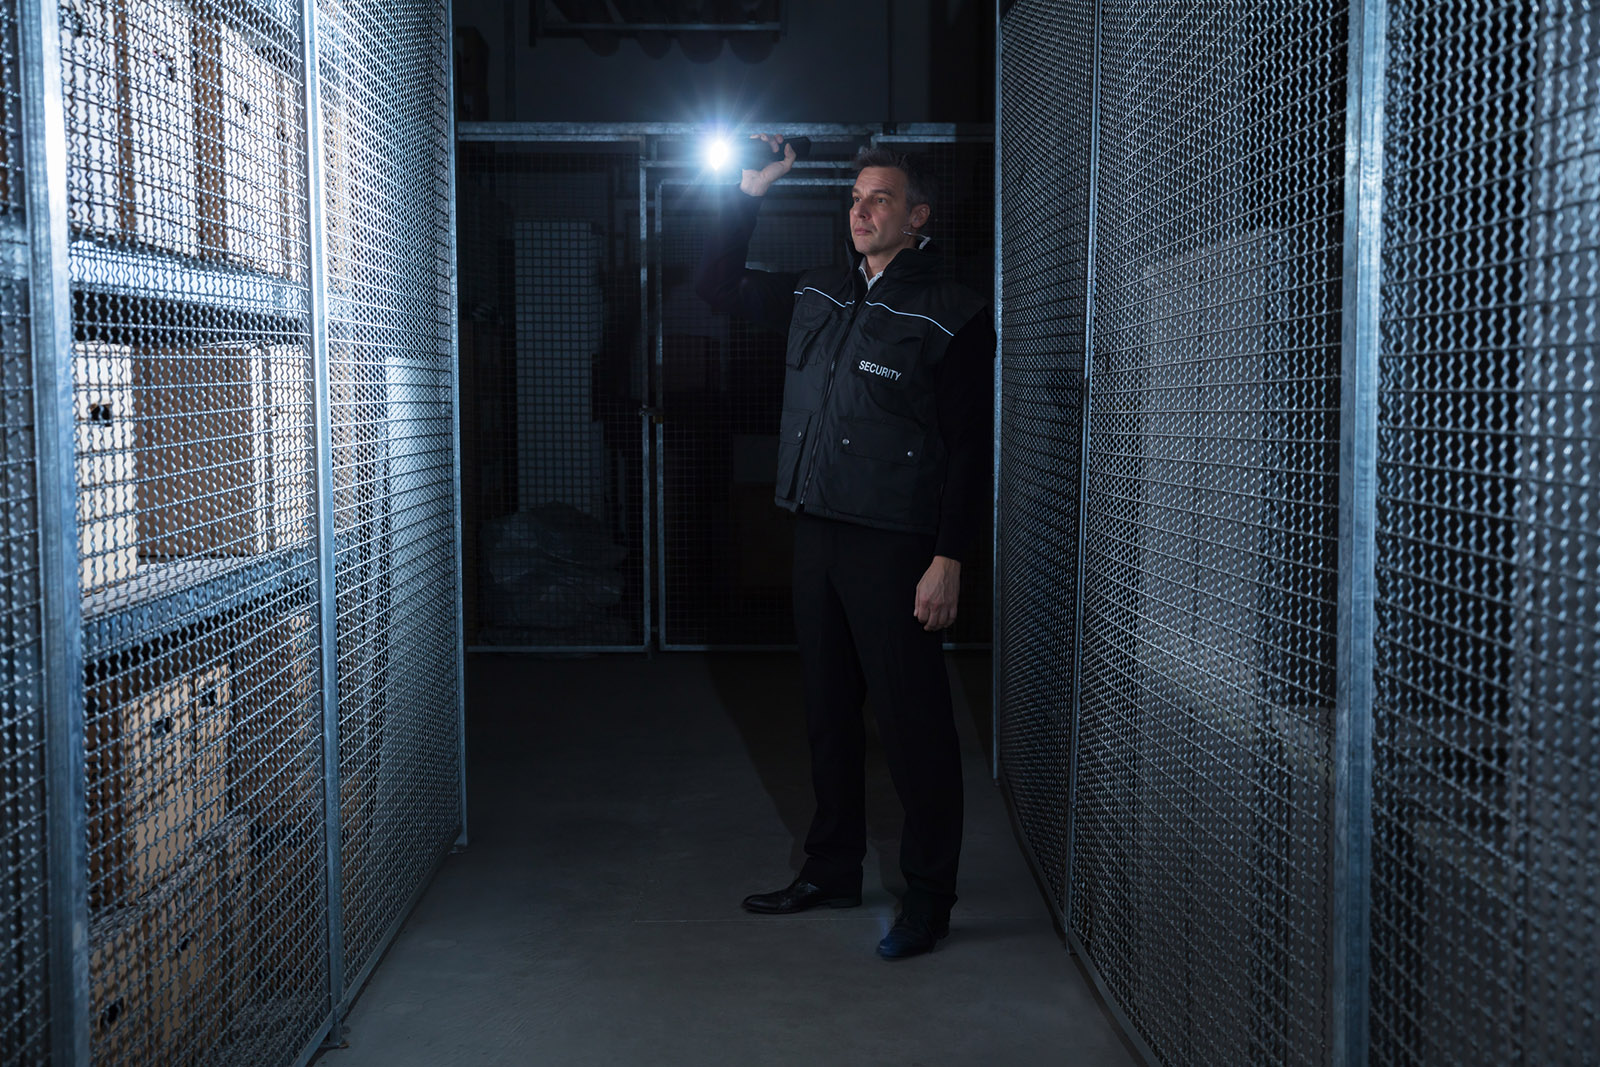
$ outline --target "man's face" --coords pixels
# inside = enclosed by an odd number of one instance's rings
[[[908,205],[906,195],[906,174],[897,167],[866,167],[860,173],[854,185],[849,220],[855,250],[864,256],[877,258],[912,245],[916,239],[905,232],[916,229],[927,221],[929,205]]]

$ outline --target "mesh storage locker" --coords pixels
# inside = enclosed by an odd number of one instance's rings
[[[1600,20],[1585,4],[1373,3],[1354,5],[1001,4],[1002,394],[997,708],[1000,772],[1023,838],[1072,942],[1146,1057],[1163,1063],[1588,1063],[1600,1029],[1592,996],[1600,947],[1593,888],[1600,864],[1593,789],[1600,645],[1594,393]]]
[[[15,629],[7,659],[7,824],[5,1062],[288,1063],[306,1057],[344,1008],[407,906],[461,830],[451,134],[447,9],[434,3],[377,9],[232,0],[66,0],[8,12],[6,197],[16,263],[31,263],[34,317],[59,320],[41,359],[29,359],[27,302],[12,300],[7,336],[8,600]],[[58,572],[41,580],[38,545]],[[50,529],[76,531],[53,549]]]
[[[460,183],[475,194],[463,199],[464,331],[476,354],[463,397],[468,424],[465,506],[478,535],[466,548],[468,642],[477,648],[545,650],[732,649],[793,645],[789,584],[793,522],[772,502],[783,338],[749,323],[714,314],[694,292],[693,276],[707,224],[733,177],[708,171],[703,154],[709,130],[688,124],[474,123],[461,127]],[[813,151],[768,199],[751,246],[752,265],[793,272],[840,259],[851,160],[860,147],[878,145],[919,155],[931,172],[938,202],[930,229],[953,276],[983,293],[992,292],[992,134],[940,125],[901,124],[898,128],[788,123],[781,130],[813,139]],[[984,555],[963,566],[963,604],[949,642],[980,647],[990,641],[990,562]]]

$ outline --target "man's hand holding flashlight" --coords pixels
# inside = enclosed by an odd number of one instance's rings
[[[740,189],[748,195],[759,197],[764,195],[773,184],[790,172],[796,162],[796,155],[792,146],[785,145],[781,134],[758,134],[751,137],[765,143],[774,153],[774,161],[760,170],[746,169],[741,172]],[[781,148],[781,157],[776,154]]]

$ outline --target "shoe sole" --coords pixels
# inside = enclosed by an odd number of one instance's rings
[[[747,904],[742,904],[743,909],[753,914],[773,914],[778,915],[802,913],[806,911],[821,908],[841,909],[861,906],[861,898],[833,898],[796,908],[772,909],[752,907]]]

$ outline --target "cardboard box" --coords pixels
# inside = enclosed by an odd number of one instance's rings
[[[152,353],[135,359],[136,408],[140,424],[139,555],[145,559],[262,554],[311,541],[313,533],[309,355],[297,346],[207,347],[186,352]]]
[[[304,255],[304,188],[299,145],[303,131],[297,85],[280,71],[269,51],[233,26],[202,18],[194,34],[200,119],[199,135],[200,235],[205,254],[276,276],[298,278]]]
[[[236,1015],[244,1006],[241,972],[247,969],[246,942],[248,867],[247,828],[232,820],[197,845],[185,863],[151,895],[133,905],[105,911],[91,926],[91,1035],[95,1061],[180,1067],[211,1061],[220,1023]]]
[[[316,607],[308,603],[293,611],[271,616],[266,608],[239,618],[226,633],[235,680],[232,725],[228,740],[228,775],[232,806],[250,819],[303,821],[322,818],[320,797],[322,736],[319,676],[320,647],[317,641]]]
[[[325,975],[327,950],[325,857],[319,809],[313,812],[286,812],[278,821],[259,820],[252,824],[250,913],[248,931],[249,984],[257,998],[295,999],[319,991]]]
[[[135,908],[121,908],[105,913],[90,924],[90,966],[91,998],[90,1037],[94,1063],[148,1063],[148,1032],[143,1028],[149,977],[145,954],[145,927],[142,910]]]
[[[218,665],[201,672],[179,675],[146,692],[129,692],[133,683],[117,681],[94,686],[88,692],[86,725],[90,903],[95,909],[129,905],[152,891],[190,858],[198,842],[219,825],[226,814],[226,782],[220,768],[227,724],[229,680],[226,667]]]
[[[293,85],[238,32],[229,28],[222,33],[222,108],[224,127],[223,163],[226,248],[230,258],[252,269],[284,277],[298,274],[300,242],[294,239],[303,224],[301,166],[296,144],[302,128]]]
[[[121,198],[123,235],[142,247],[189,256],[198,253],[198,212],[195,73],[191,48],[193,16],[187,6],[165,0],[144,0],[119,5],[124,34],[127,91]]]
[[[80,487],[77,494],[77,525],[78,529],[81,591],[88,592],[132,577],[137,564],[133,485],[126,483]]]
[[[77,505],[81,590],[86,593],[132,577],[137,565],[134,478],[134,422],[132,416],[132,357],[128,347],[96,343],[76,343],[73,355]]]
[[[126,166],[126,132],[123,125],[126,110],[119,85],[126,79],[125,19],[120,4],[109,0],[82,0],[62,7],[60,40],[67,147],[68,217],[71,230],[84,237],[120,238],[123,232],[122,181]]]
[[[61,38],[68,150],[68,223],[82,236],[132,242],[150,249],[189,256],[198,251],[194,66],[190,41],[193,18],[186,5],[162,0],[128,3],[123,0],[79,0],[63,9]]]
[[[99,486],[132,481],[134,477],[135,424],[133,419],[132,352],[127,346],[98,343],[77,343],[73,356],[77,483],[79,487]]]
[[[328,265],[328,286],[330,291],[346,294],[353,288],[355,209],[356,199],[350,194],[356,174],[351,152],[350,119],[344,91],[337,83],[332,81],[321,84],[320,119],[324,159],[323,202],[325,251]]]
[[[248,850],[244,827],[231,825],[199,846],[191,862],[146,902],[147,953],[150,978],[148,994],[153,1062],[180,1065],[203,1062],[220,1029],[219,1024],[232,1016],[239,1004],[240,974],[247,966],[242,947],[247,918]]]
[[[87,593],[128,579],[134,576],[137,565],[135,518],[131,511],[125,514],[79,521],[80,592]]]

